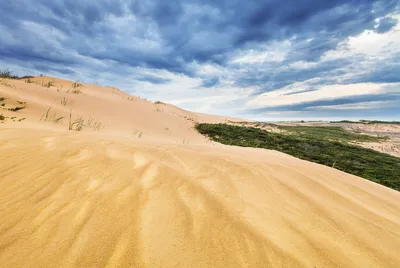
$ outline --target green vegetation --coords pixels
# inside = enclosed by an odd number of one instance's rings
[[[400,158],[377,152],[373,150],[360,147],[348,144],[348,141],[357,141],[357,139],[365,140],[365,135],[359,135],[350,133],[346,135],[339,130],[329,128],[325,130],[318,129],[314,130],[302,130],[297,132],[290,129],[297,134],[288,134],[272,133],[257,128],[237,126],[222,124],[197,124],[196,129],[202,134],[208,136],[211,140],[225,144],[246,147],[251,147],[262,148],[280,151],[291,155],[295,157],[335,168],[354,175],[362,177],[391,188],[400,191]],[[317,133],[322,133],[320,137]]]
[[[291,133],[291,134],[309,138],[310,139],[314,138],[332,141],[348,142],[352,141],[365,142],[377,142],[382,141],[388,139],[385,137],[378,137],[358,134],[347,131],[341,127],[337,126],[278,126],[279,129],[285,130]]]
[[[1,113],[0,116],[0,121],[4,120],[5,118]]]
[[[153,102],[158,105],[163,104],[164,105],[166,104],[160,101],[155,101],[157,102]]]
[[[18,106],[20,107],[8,108],[9,111],[16,112],[18,111],[27,108],[24,106]]]
[[[43,85],[48,88],[49,88],[53,86],[53,81],[48,81],[47,84]]]

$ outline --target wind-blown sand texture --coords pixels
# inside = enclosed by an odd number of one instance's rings
[[[7,118],[0,125],[0,267],[311,267],[361,267],[400,268],[400,193],[369,181],[327,167],[297,159],[279,152],[259,149],[231,147],[210,142],[192,129],[195,122],[222,122],[233,119],[192,113],[164,103],[157,105],[114,89],[85,84],[80,94],[65,93],[71,86],[70,82],[48,77],[37,77],[34,81],[54,81],[54,86],[48,88],[22,81],[8,81],[13,87],[0,85],[0,97],[6,97],[6,107],[12,107],[18,101],[27,103],[25,109],[15,112],[2,110],[4,116],[27,118],[20,122]],[[67,130],[70,109],[73,116],[93,117],[105,126],[98,131],[86,127],[82,132]],[[66,117],[56,124],[39,120],[50,106],[58,115]],[[74,102],[69,106],[63,106],[60,101],[65,97]]]

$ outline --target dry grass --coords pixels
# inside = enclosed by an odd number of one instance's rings
[[[61,123],[62,119],[66,118],[62,116],[58,116],[56,112],[52,112],[52,106],[50,106],[42,116],[40,119],[40,121],[51,122],[56,124]]]
[[[67,106],[71,106],[73,103],[73,101],[66,99],[68,98],[63,97],[63,98],[60,102],[62,106],[66,107]]]
[[[1,76],[0,80],[0,84],[14,89],[16,88],[15,86],[9,83],[10,78],[2,78]]]
[[[76,119],[73,120],[72,117],[72,110],[70,110],[69,119],[69,130],[76,131],[81,131],[86,127],[90,128],[97,131],[104,128],[105,126],[101,122],[94,120],[90,115],[88,120],[84,120],[86,119],[82,116],[80,116],[78,115]]]
[[[143,134],[143,132],[136,129],[135,130],[133,133],[133,137],[134,136],[138,138],[142,138]]]

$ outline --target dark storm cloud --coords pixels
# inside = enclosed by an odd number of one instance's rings
[[[216,61],[221,64],[225,59],[224,55],[232,50],[254,43],[296,36],[299,42],[311,37],[315,39],[309,44],[304,44],[304,53],[292,56],[297,59],[310,60],[318,58],[322,53],[335,47],[339,41],[351,34],[355,34],[373,26],[375,18],[386,14],[398,7],[398,1],[388,0],[365,1],[325,0],[314,1],[308,0],[265,1],[262,0],[238,1],[215,0],[203,1],[164,0],[118,1],[103,0],[81,1],[76,0],[64,1],[52,1],[48,0],[30,1],[15,0],[3,2],[1,23],[17,35],[27,31],[20,26],[23,21],[34,22],[52,27],[68,35],[68,39],[61,42],[60,50],[75,50],[92,57],[100,59],[110,59],[130,64],[134,66],[144,66],[152,68],[173,69],[182,70],[184,65],[194,60],[198,62]],[[135,20],[124,29],[113,28],[106,24],[108,18],[116,18],[130,15],[135,16]],[[153,40],[164,47],[156,51],[157,61],[151,49],[145,52],[138,50],[142,40]],[[393,20],[382,20],[378,30],[384,31],[393,26]],[[157,38],[148,35],[149,25],[153,25]],[[30,44],[25,42],[22,34],[18,40],[29,49]],[[90,51],[97,48],[96,42],[101,43],[102,52]],[[131,40],[129,34],[134,34],[137,42]],[[135,28],[135,32],[131,32],[129,28]],[[50,34],[43,38],[52,38]],[[124,36],[124,30],[128,33]]]
[[[399,12],[400,5],[398,0],[287,0],[247,0],[109,0],[4,0],[1,4],[0,29],[0,62],[25,62],[27,67],[37,71],[73,75],[86,70],[92,74],[107,72],[107,77],[125,75],[136,81],[144,81],[157,85],[169,83],[170,80],[154,75],[131,74],[137,68],[146,68],[150,70],[163,70],[203,79],[200,86],[210,89],[220,85],[223,79],[217,75],[206,77],[198,75],[192,64],[214,64],[229,71],[232,84],[238,87],[256,87],[250,95],[278,89],[296,83],[318,77],[315,87],[331,83],[368,82],[399,82],[399,65],[400,55],[395,55],[391,62],[384,62],[369,72],[356,77],[340,79],[358,59],[352,58],[319,62],[325,53],[336,49],[341,42],[366,30],[372,30],[378,33],[387,33],[399,22],[386,15]],[[258,51],[272,43],[290,40],[291,48],[283,61],[267,63],[248,67],[246,72],[237,72],[242,66],[232,64],[231,60],[237,53],[251,49]],[[315,63],[312,67],[300,68],[289,66],[297,62]]]

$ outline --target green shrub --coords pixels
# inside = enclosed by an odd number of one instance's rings
[[[271,133],[257,128],[237,126],[222,124],[197,124],[196,129],[202,134],[208,136],[211,140],[225,144],[246,147],[254,147],[275,150],[289,154],[298,158],[332,167],[343,171],[375,182],[396,190],[400,192],[400,158],[361,147],[349,144],[348,141],[352,141],[352,135],[362,140],[369,140],[363,135],[340,133],[338,141],[331,137],[337,137],[338,129],[327,129],[332,131],[332,135],[324,135],[318,136],[315,132],[311,135],[301,135],[302,131],[294,135],[292,134]],[[320,132],[320,129],[314,131]],[[378,137],[371,137],[374,139]]]

